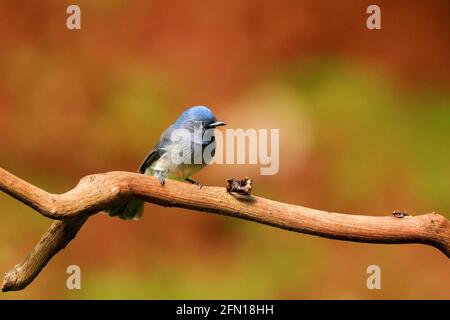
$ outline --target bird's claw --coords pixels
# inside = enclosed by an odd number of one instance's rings
[[[156,172],[155,176],[157,177],[159,181],[161,186],[164,187],[165,183],[165,176],[164,172],[160,171],[156,171]]]
[[[196,181],[189,178],[184,179],[194,185],[199,186],[199,187],[201,190],[203,186],[204,185]]]

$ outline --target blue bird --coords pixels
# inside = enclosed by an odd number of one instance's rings
[[[204,167],[212,159],[205,159],[203,151],[207,148],[210,152],[210,156],[214,156],[216,144],[214,134],[214,128],[225,125],[223,121],[217,121],[212,111],[207,106],[195,106],[187,109],[181,114],[174,124],[168,127],[160,137],[160,142],[154,146],[154,147],[146,157],[139,168],[139,173],[146,175],[158,177],[161,185],[163,186],[166,178],[182,181],[187,181],[194,184],[201,185],[190,178]],[[127,220],[131,219],[136,220],[142,216],[144,204],[143,200],[132,199],[122,203],[122,204],[107,211],[110,216],[116,216]]]

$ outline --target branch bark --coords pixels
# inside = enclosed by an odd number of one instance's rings
[[[6,273],[2,286],[2,291],[21,290],[31,283],[52,257],[67,245],[75,236],[89,216],[106,209],[127,198],[134,197],[152,203],[168,207],[171,206],[241,218],[292,231],[334,239],[359,242],[393,244],[416,243],[434,246],[450,258],[450,222],[442,215],[431,213],[412,217],[376,216],[353,215],[329,212],[279,202],[255,196],[244,196],[228,193],[224,187],[204,187],[200,189],[196,186],[167,179],[165,186],[161,187],[157,178],[126,172],[111,172],[84,177],[74,189],[62,194],[51,194],[27,182],[0,168],[0,189],[20,201],[26,204],[46,217],[57,220],[43,236],[40,241],[26,258],[22,262]]]

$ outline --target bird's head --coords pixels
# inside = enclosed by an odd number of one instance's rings
[[[212,129],[216,127],[225,125],[225,123],[221,121],[218,121],[213,113],[208,107],[204,106],[195,106],[187,109],[183,112],[177,120],[175,124],[175,128],[193,128],[197,125],[201,124],[205,131],[207,129]]]

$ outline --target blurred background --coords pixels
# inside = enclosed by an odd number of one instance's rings
[[[389,215],[395,210],[405,210],[414,215],[435,211],[450,217],[450,3],[446,1],[380,1],[382,30],[366,29],[366,9],[374,1],[266,1],[256,0],[180,1],[75,1],[81,8],[81,30],[66,30],[66,7],[74,1],[0,1],[0,166],[37,186],[54,193],[66,192],[87,174],[118,170],[134,171],[168,125],[189,105],[207,104],[231,128],[280,128],[280,169],[277,175],[261,176],[257,165],[218,165],[205,168],[195,178],[207,185],[225,185],[225,178],[250,176],[254,179],[254,194],[286,202],[337,212]],[[91,218],[72,243],[56,256],[27,290],[0,295],[0,299],[32,298],[167,299],[348,299],[450,299],[450,265],[447,258],[435,248],[418,245],[377,245],[334,241],[285,231],[242,220],[147,204],[143,220],[127,222],[100,214]],[[52,222],[1,192],[0,197],[0,271],[4,273],[26,256]],[[81,266],[82,290],[66,290],[66,266],[74,264]],[[382,290],[368,290],[366,268],[373,263],[382,267]]]

